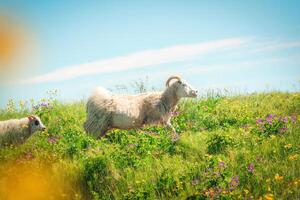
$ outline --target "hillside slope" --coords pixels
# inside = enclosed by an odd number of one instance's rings
[[[199,99],[195,101],[182,101],[172,122],[178,132],[181,136],[179,141],[172,143],[169,137],[171,131],[161,127],[147,127],[141,130],[132,130],[128,131],[112,130],[104,140],[95,140],[85,134],[82,125],[85,118],[85,108],[84,101],[70,104],[63,104],[51,98],[43,101],[34,107],[34,112],[39,115],[48,129],[45,133],[38,133],[31,137],[25,144],[16,147],[12,146],[0,149],[0,199],[300,199],[300,159],[299,155],[300,141],[300,93],[280,93],[274,92],[231,97],[217,96]],[[0,112],[0,120],[27,116],[30,111],[22,104],[20,109],[15,109],[14,104],[10,102],[7,109]]]

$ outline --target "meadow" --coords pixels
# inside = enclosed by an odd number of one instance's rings
[[[0,120],[23,117],[33,113],[39,115],[47,128],[46,132],[34,134],[25,144],[18,146],[10,146],[0,149],[0,199],[14,200],[19,199],[51,199],[55,200],[66,199],[222,199],[300,199],[300,159],[299,155],[300,139],[300,93],[267,92],[242,95],[229,95],[212,92],[195,100],[185,100],[181,101],[172,121],[181,138],[173,143],[170,138],[171,131],[162,126],[149,126],[142,129],[125,131],[121,130],[111,130],[103,140],[96,140],[85,134],[82,125],[85,119],[85,101],[70,103],[63,103],[58,101],[52,96],[39,102],[9,102],[6,109],[0,110]]]

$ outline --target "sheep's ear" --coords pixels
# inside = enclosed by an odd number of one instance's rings
[[[34,120],[35,118],[35,117],[31,115],[29,116],[28,117],[28,118],[30,122]]]

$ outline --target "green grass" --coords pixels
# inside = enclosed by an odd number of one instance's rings
[[[39,115],[48,129],[45,133],[36,133],[24,145],[7,147],[0,150],[0,199],[16,199],[16,192],[32,199],[34,193],[41,199],[212,199],[300,199],[300,159],[299,155],[300,135],[300,93],[285,93],[273,92],[230,97],[222,96],[213,96],[196,100],[190,100],[182,101],[179,105],[179,115],[173,118],[172,123],[181,137],[179,141],[172,143],[170,139],[170,131],[162,127],[147,127],[143,129],[126,131],[118,130],[111,130],[107,137],[101,140],[95,140],[85,134],[82,125],[85,119],[85,102],[63,104],[51,98],[46,100],[50,102],[51,107],[34,110],[35,114]],[[17,110],[11,101],[7,109],[0,111],[0,120],[23,117],[31,112],[22,104]],[[269,114],[275,115],[270,122],[266,121]],[[22,181],[20,188],[15,182]],[[262,123],[257,123],[257,119],[262,119]]]

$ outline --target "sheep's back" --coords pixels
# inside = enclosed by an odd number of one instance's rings
[[[10,132],[16,132],[20,131],[21,127],[20,121],[15,119],[11,119],[13,120],[1,121],[0,122],[0,135],[2,135],[6,134]]]

